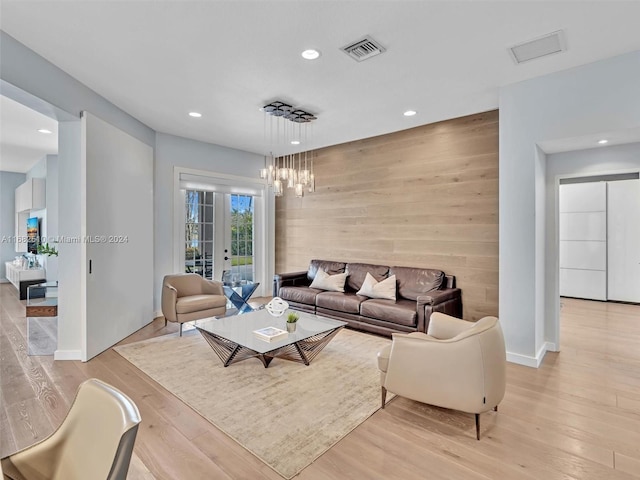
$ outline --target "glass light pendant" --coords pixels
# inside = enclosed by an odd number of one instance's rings
[[[282,181],[278,179],[277,179],[273,181],[273,189],[275,196],[282,196],[283,192]]]
[[[295,193],[296,197],[303,197],[303,186],[301,183],[297,183],[296,185],[295,183]]]

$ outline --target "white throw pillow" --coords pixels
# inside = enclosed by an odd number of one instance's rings
[[[345,291],[344,287],[346,279],[348,274],[346,273],[331,275],[320,269],[318,269],[315,278],[309,288],[313,288],[328,291],[343,292]]]
[[[360,290],[356,294],[371,298],[386,299],[396,301],[396,276],[392,275],[385,280],[378,282],[368,271]]]

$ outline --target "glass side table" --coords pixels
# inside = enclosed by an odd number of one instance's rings
[[[45,282],[37,284],[31,285],[27,288],[26,314],[27,320],[27,333],[28,355],[53,355],[57,347],[58,290],[58,282]]]
[[[249,305],[248,301],[260,284],[257,282],[255,283],[248,283],[234,287],[227,285],[223,285],[224,292],[230,304],[235,307],[236,311],[230,311],[229,314],[241,314],[253,311],[253,308]]]

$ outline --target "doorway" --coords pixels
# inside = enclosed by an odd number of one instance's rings
[[[214,192],[188,189],[185,192],[185,272],[198,274],[209,280],[218,280],[225,279],[235,284],[255,282],[255,255],[254,240],[255,236],[254,209],[255,202],[253,195]]]
[[[548,351],[560,351],[560,345],[560,254],[560,182],[579,182],[581,178],[601,177],[606,180],[609,175],[637,175],[640,170],[640,143],[631,143],[593,149],[569,151],[547,154],[545,156],[546,197],[544,203],[546,221],[544,234],[546,239],[545,254],[545,281],[544,340]]]
[[[206,172],[183,169],[176,172],[177,189],[175,226],[176,236],[175,271],[198,274],[209,280],[216,280],[235,285],[260,283],[255,295],[260,295],[268,282],[266,251],[268,218],[266,201],[264,197],[264,185],[253,180]]]

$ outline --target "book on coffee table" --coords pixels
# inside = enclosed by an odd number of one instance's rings
[[[288,332],[275,327],[268,327],[253,331],[254,335],[258,338],[265,341],[275,341],[283,338],[288,336]]]

